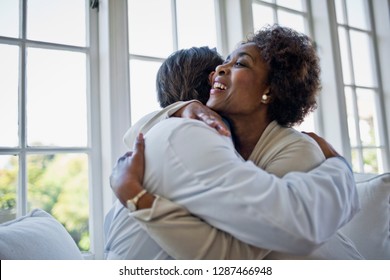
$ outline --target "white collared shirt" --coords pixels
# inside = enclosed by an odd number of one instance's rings
[[[158,124],[146,134],[146,166],[144,186],[149,190],[182,205],[192,213],[211,225],[224,231],[241,240],[254,246],[293,253],[307,253],[330,238],[336,230],[352,218],[359,206],[352,173],[343,161],[336,158],[328,160],[317,169],[307,174],[291,173],[280,179],[261,170],[252,163],[243,161],[234,149],[231,139],[220,135],[203,123],[193,120],[172,118]],[[114,258],[165,258],[164,251],[138,227],[138,234],[132,235],[131,245],[118,244],[113,247],[128,247],[120,249],[125,253],[110,254]],[[134,217],[150,221],[157,215],[156,210],[151,209],[135,212]],[[126,221],[126,217],[118,218],[122,212],[119,205],[114,218],[117,225],[119,220]],[[250,201],[241,198],[242,196],[249,197]],[[112,247],[107,251],[116,251]],[[218,207],[213,206],[218,200]],[[127,221],[134,221],[132,216]],[[142,257],[137,250],[142,250]],[[107,249],[110,243],[109,237]]]

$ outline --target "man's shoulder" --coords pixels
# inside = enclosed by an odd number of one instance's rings
[[[144,133],[144,134],[158,121],[154,121],[154,119],[159,113],[159,111],[154,111],[144,116],[140,119],[128,129],[124,135],[123,140],[123,141],[128,148],[131,149],[133,148],[135,141],[135,140],[139,133]]]
[[[154,146],[158,142],[160,146],[175,146],[174,150],[186,147],[189,149],[198,149],[209,150],[219,146],[219,147],[228,145],[229,148],[234,147],[230,138],[219,134],[214,128],[212,128],[203,122],[198,120],[183,118],[178,118],[172,117],[157,124],[145,135],[145,139]]]
[[[162,130],[166,134],[178,133],[182,133],[187,131],[190,129],[204,129],[217,132],[213,129],[203,122],[198,120],[185,118],[172,117],[167,119],[166,119],[158,123],[152,128],[150,130],[148,134],[152,132],[157,130],[161,132]]]

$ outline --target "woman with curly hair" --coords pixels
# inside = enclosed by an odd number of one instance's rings
[[[325,160],[324,155],[315,141],[306,135],[295,130],[291,127],[303,121],[305,116],[316,108],[316,96],[320,88],[319,71],[319,61],[312,43],[308,37],[289,28],[274,25],[263,28],[240,45],[224,62],[215,69],[210,78],[212,87],[207,105],[229,121],[235,148],[243,159],[251,161],[261,168],[280,177],[291,171],[309,171]],[[349,240],[339,234],[334,235],[329,241],[308,256],[294,256],[254,247],[253,245],[261,244],[261,228],[238,228],[232,225],[228,228],[232,231],[223,232],[195,216],[178,204],[160,197],[152,203],[153,199],[139,207],[144,211],[136,211],[131,214],[162,249],[161,254],[168,251],[170,256],[176,259],[247,259],[276,258],[352,259],[361,257]],[[220,208],[230,202],[217,200],[211,205],[198,204],[208,213],[206,220],[216,215],[215,219],[219,221],[227,219],[224,226],[234,217],[247,220],[255,205],[250,203],[257,200],[244,192],[238,197],[231,197],[231,200],[244,200],[248,207],[240,208],[241,213],[231,213],[235,210]],[[199,102],[191,102],[178,113],[182,116],[196,116],[208,123],[212,122],[213,115],[208,120],[209,111]],[[112,177],[112,188],[123,203],[132,197],[120,197],[124,193],[130,193],[120,189],[135,187]],[[172,174],[171,165],[167,164],[163,167],[170,172],[164,182],[164,186],[170,185],[169,178],[178,177],[182,174]],[[273,203],[273,208],[285,209],[283,200]],[[206,178],[206,181],[216,182],[225,180],[224,174],[217,178]],[[151,180],[155,182],[152,188],[158,188],[159,180]],[[188,141],[207,141],[207,139],[188,139]],[[123,174],[123,170],[117,170],[112,174]],[[284,217],[275,217],[275,221],[283,221]],[[295,240],[279,240],[284,244]],[[176,188],[186,189],[185,183],[181,185]],[[137,172],[134,178],[143,178]],[[205,186],[199,180],[199,189]],[[258,232],[258,236],[252,235],[248,232]],[[148,170],[144,182],[148,183]],[[218,168],[222,167],[225,162],[220,162]],[[131,193],[138,193],[140,189],[136,189]],[[246,180],[245,175],[241,174],[242,180]],[[222,213],[223,218],[215,213]],[[184,197],[188,201],[192,198]],[[308,209],[301,209],[304,213]]]
[[[259,49],[262,58],[266,64],[269,70],[267,82],[270,88],[269,94],[272,99],[269,103],[268,113],[270,119],[276,120],[280,125],[290,127],[303,121],[305,116],[316,108],[316,96],[320,88],[320,73],[319,60],[312,42],[306,35],[297,32],[291,29],[275,25],[275,26],[263,29],[248,40],[248,43],[253,42]]]
[[[290,171],[308,171],[325,159],[311,139],[290,127],[302,122],[307,114],[316,108],[316,97],[320,88],[320,76],[319,60],[310,38],[289,28],[273,25],[260,30],[244,42],[227,58],[223,64],[217,67],[212,78],[212,87],[207,106],[229,120],[234,138],[236,148],[243,158],[251,160],[263,169],[280,177]],[[297,165],[297,159],[306,159],[300,161]]]

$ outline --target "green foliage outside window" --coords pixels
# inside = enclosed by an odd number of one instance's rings
[[[53,215],[68,231],[82,251],[88,251],[90,246],[89,238],[88,219],[89,215],[88,196],[88,179],[87,156],[78,154],[64,154],[50,155],[38,154],[28,156],[27,164],[28,168],[28,209],[40,208]],[[18,176],[18,162],[13,156],[7,169],[0,169],[0,213],[5,213],[10,211],[15,212],[16,202],[16,191],[15,187]]]
[[[12,157],[11,162],[10,161],[11,166],[15,166],[15,168],[1,169],[0,170],[0,211],[7,210],[11,210],[15,208],[16,204],[16,197],[15,188],[14,186],[16,185],[17,175],[18,169],[16,168],[17,162]]]

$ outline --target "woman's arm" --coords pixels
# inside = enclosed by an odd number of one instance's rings
[[[131,213],[131,216],[135,218],[148,233],[160,246],[165,251],[171,256],[176,259],[239,259],[243,260],[258,259],[263,259],[270,251],[265,249],[261,249],[244,243],[229,234],[211,226],[197,217],[192,215],[184,208],[179,205],[161,197],[157,197],[151,211],[147,210],[142,210]]]

